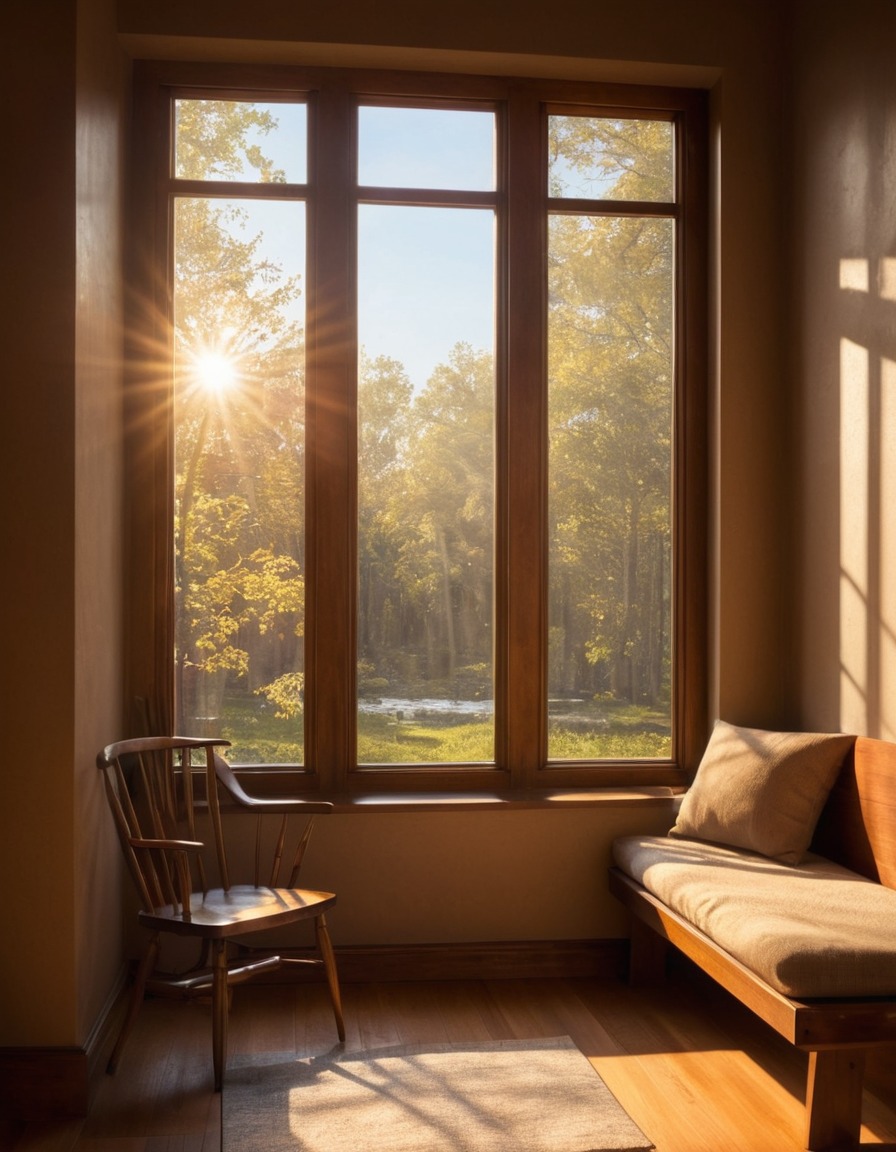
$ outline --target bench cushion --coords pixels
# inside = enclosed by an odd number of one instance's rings
[[[695,840],[650,836],[626,836],[614,841],[613,856],[617,866],[670,908],[780,992],[795,998],[861,998],[896,995],[896,892],[810,852],[799,866],[783,864],[761,855]]]

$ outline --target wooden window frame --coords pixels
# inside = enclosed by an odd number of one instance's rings
[[[127,694],[143,706],[133,724],[170,732],[173,667],[171,328],[169,206],[177,182],[170,175],[171,97],[243,98],[306,97],[318,122],[309,157],[306,346],[306,624],[305,765],[276,773],[280,789],[348,797],[382,792],[531,794],[543,790],[684,785],[698,760],[706,739],[707,441],[707,138],[705,93],[694,90],[459,75],[173,62],[140,62],[136,65],[129,259],[128,374],[126,401],[129,564],[127,586]],[[499,119],[499,182],[493,197],[499,216],[499,243],[496,444],[497,466],[495,704],[495,764],[380,767],[356,764],[356,634],[357,330],[355,314],[357,189],[352,148],[359,97],[366,102],[413,101],[415,105],[494,107]],[[548,110],[668,117],[676,127],[676,204],[658,206],[676,221],[676,306],[673,497],[673,751],[669,760],[568,762],[546,759],[547,563],[546,263],[548,206],[544,122]],[[237,196],[246,186],[228,183],[226,192]],[[372,199],[388,201],[389,190],[376,189]]]

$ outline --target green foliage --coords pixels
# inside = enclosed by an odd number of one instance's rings
[[[358,684],[358,693],[360,697],[374,698],[383,696],[389,693],[391,686],[389,679],[385,677],[359,677]]]
[[[558,701],[556,706],[562,709],[562,715],[549,714],[549,757],[558,760],[586,760],[647,759],[668,758],[671,754],[671,732],[668,714],[665,710],[621,703],[608,693],[591,701],[571,702]]]
[[[588,733],[574,732],[561,728],[551,732],[551,758],[558,760],[596,760],[661,759],[671,756],[671,740],[669,736],[654,732],[602,733]]]
[[[574,195],[622,200],[669,201],[672,197],[673,177],[672,124],[668,121],[630,120],[581,116],[550,116],[549,121],[549,180],[552,196]],[[577,184],[574,188],[568,188],[564,173],[572,173]]]
[[[251,139],[255,135],[265,136],[275,129],[278,122],[273,114],[251,102],[232,102],[217,100],[179,100],[177,104],[176,129],[176,170],[179,177],[193,180],[238,178],[246,169],[258,171],[262,182],[285,182],[285,174],[274,167],[265,155],[261,145]]]
[[[393,684],[392,694],[466,696],[472,682],[477,695],[489,697],[491,680],[495,381],[491,357],[460,343],[452,351],[448,363],[438,367],[418,395],[413,394],[403,368],[393,361],[362,362],[359,384],[360,456],[359,512],[360,588],[359,644],[361,660]]]
[[[670,607],[673,290],[673,228],[668,219],[581,215],[555,215],[550,226],[549,311],[550,449],[551,693],[559,695],[606,689],[627,702],[667,703],[671,654]],[[668,199],[671,191],[671,126],[666,122],[597,120],[578,117],[553,117],[551,146],[558,174],[567,171],[600,185],[600,194],[615,199]]]
[[[271,683],[255,690],[256,694],[264,696],[276,709],[274,714],[277,719],[291,720],[301,715],[303,710],[304,674],[296,672],[292,672],[278,677]]]
[[[224,691],[236,681],[244,681],[248,693],[269,685],[279,708],[288,710],[278,679],[300,667],[304,619],[303,466],[303,336],[296,310],[301,281],[261,254],[261,238],[249,211],[241,202],[191,197],[177,201],[175,279],[176,621],[178,722],[193,715],[218,716]],[[266,180],[283,179],[269,165],[256,141],[277,123],[270,113],[244,102],[188,101],[178,103],[178,170],[188,178],[231,177],[253,168]],[[230,388],[203,377],[203,362],[210,354],[227,366],[234,380]]]
[[[493,743],[493,730],[490,724],[469,724],[445,727],[425,724],[414,720],[397,720],[393,717],[364,715],[359,726],[358,741],[358,761],[366,764],[387,763],[460,763],[492,760],[494,756]]]

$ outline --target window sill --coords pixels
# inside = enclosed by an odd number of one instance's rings
[[[290,797],[333,803],[333,812],[341,814],[378,812],[555,810],[577,808],[637,807],[672,808],[683,790],[664,786],[638,786],[629,788],[617,787],[582,789],[563,789],[511,792],[401,792],[373,791],[355,794],[331,794],[320,792],[290,794]],[[265,792],[265,798],[273,801],[276,797]]]
[[[515,810],[614,807],[671,807],[676,799],[673,790],[663,787],[641,787],[629,789],[603,789],[512,793],[504,794],[473,793],[435,794],[413,793],[402,794],[374,793],[344,797],[329,797],[337,813],[364,812]]]

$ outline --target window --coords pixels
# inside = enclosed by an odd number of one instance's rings
[[[548,758],[669,757],[672,747],[672,622],[668,607],[672,582],[672,449],[675,382],[675,139],[670,118],[591,116],[578,111],[548,117],[548,477],[549,537]]]
[[[289,767],[303,789],[334,791],[541,788],[683,781],[702,732],[704,497],[703,103],[700,94],[482,78],[271,70],[247,80],[239,70],[145,65],[138,104],[133,263],[130,505],[138,564],[131,573],[132,695],[149,702],[162,727],[231,739],[235,764]]]

